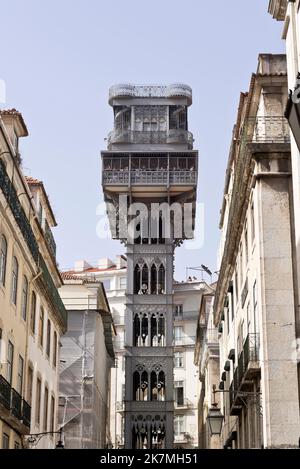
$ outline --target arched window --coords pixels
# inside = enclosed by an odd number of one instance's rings
[[[36,295],[34,291],[33,290],[31,298],[31,302],[30,321],[30,328],[32,333],[35,334],[36,326]]]
[[[149,277],[148,266],[145,264],[144,263],[142,270],[142,283],[141,290],[142,294],[146,294],[150,292],[148,290],[149,284]]]
[[[159,268],[158,275],[158,289],[157,293],[160,294],[166,293],[165,292],[165,269],[162,263]]]
[[[54,331],[53,348],[53,365],[56,369],[57,363],[57,333],[58,332]]]
[[[28,299],[28,281],[25,275],[23,278],[22,295],[21,314],[22,317],[25,322],[27,318]]]
[[[7,258],[7,241],[4,235],[1,236],[0,253],[0,284],[5,285],[6,272]]]
[[[157,294],[157,268],[155,264],[153,264],[151,268],[151,294]]]
[[[47,357],[50,357],[50,353],[51,337],[51,323],[49,319],[48,318],[47,325],[47,330],[46,347],[46,353]]]
[[[151,400],[154,401],[164,401],[165,399],[165,373],[161,370],[158,374],[156,371],[152,371],[151,374]]]
[[[19,269],[19,265],[16,257],[14,255],[12,262],[12,268],[11,287],[11,299],[12,303],[16,305],[17,301],[18,278]]]
[[[44,341],[44,310],[42,306],[40,308],[39,324],[38,337],[38,341],[40,346],[43,347]]]

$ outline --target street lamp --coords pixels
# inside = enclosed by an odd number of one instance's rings
[[[213,389],[213,401],[212,406],[210,409],[208,413],[207,420],[211,435],[211,436],[216,435],[220,436],[221,434],[224,417],[219,408],[218,409],[218,405],[215,401],[216,388],[214,384]]]
[[[26,435],[28,443],[31,444],[38,444],[38,443],[42,437],[49,435],[54,435],[58,434],[59,435],[59,439],[56,445],[55,449],[64,449],[63,437],[62,436],[63,428],[62,428],[58,431],[49,432],[45,432],[39,433]]]

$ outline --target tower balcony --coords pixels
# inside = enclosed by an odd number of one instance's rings
[[[193,134],[187,130],[181,129],[172,129],[165,131],[141,131],[118,129],[116,129],[109,133],[108,138],[108,149],[112,149],[112,145],[119,144],[149,145],[150,144],[154,145],[167,144],[183,144],[187,145],[188,150],[193,148]]]
[[[114,100],[126,99],[143,98],[168,98],[172,99],[177,98],[184,98],[188,101],[188,105],[192,105],[192,90],[190,86],[186,84],[182,83],[176,83],[168,85],[135,85],[127,83],[112,85],[109,91],[109,104],[112,105]]]
[[[190,151],[186,152],[158,153],[146,152],[148,153],[136,153],[102,152],[103,165],[102,170],[102,186],[110,192],[126,192],[126,186],[134,191],[139,191],[144,188],[151,192],[166,190],[170,187],[171,193],[177,190],[181,193],[187,191],[194,190],[197,184],[197,161],[198,155],[196,151]]]

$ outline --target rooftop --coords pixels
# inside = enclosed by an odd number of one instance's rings
[[[168,85],[141,85],[126,83],[122,83],[111,86],[109,90],[109,103],[112,104],[112,99],[125,98],[187,98],[189,106],[192,103],[192,90],[190,86],[186,84],[182,83],[176,83]]]

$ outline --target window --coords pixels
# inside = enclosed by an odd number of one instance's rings
[[[22,395],[23,391],[23,383],[24,365],[24,360],[21,355],[19,355],[18,366],[17,386],[17,390],[20,395]]]
[[[182,319],[183,315],[183,305],[181,304],[179,305],[175,305],[174,317],[176,321],[177,318],[178,320]]]
[[[102,280],[102,283],[106,291],[110,290],[111,288],[111,279],[104,279],[106,280]]]
[[[251,208],[251,239],[252,245],[255,239],[255,226],[254,209],[254,203],[252,203]]]
[[[18,275],[19,267],[18,262],[16,257],[13,257],[12,264],[12,268],[11,287],[11,299],[12,303],[16,305],[17,301],[17,297],[18,279]]]
[[[32,402],[33,382],[33,369],[30,367],[28,367],[28,371],[27,388],[27,401],[31,406]]]
[[[14,352],[14,348],[13,344],[9,341],[8,343],[7,358],[7,380],[12,386],[13,370],[13,364]]]
[[[251,332],[250,331],[250,324],[251,320],[250,311],[250,302],[248,302],[247,307],[247,333]]]
[[[5,285],[6,272],[7,256],[7,243],[6,239],[4,235],[3,234],[1,238],[0,253],[0,284]]]
[[[54,431],[55,421],[55,399],[52,395],[51,398],[51,409],[50,426],[50,431],[52,432]]]
[[[32,292],[31,303],[31,310],[30,323],[30,327],[33,334],[35,334],[36,322],[36,296],[35,292]]]
[[[9,435],[5,433],[3,433],[2,442],[2,449],[9,449]]]
[[[20,446],[19,442],[15,441],[14,445],[14,449],[17,450],[21,449],[20,448]]]
[[[21,315],[24,321],[26,321],[27,315],[28,296],[28,281],[25,275],[23,278],[22,297],[21,311]]]
[[[175,345],[182,345],[183,328],[180,326],[176,326],[174,329],[174,337]]]
[[[175,381],[174,384],[174,392],[175,394],[174,399],[177,406],[182,406],[184,403],[184,382],[182,381]]]
[[[46,353],[47,357],[50,357],[50,353],[51,339],[51,323],[49,319],[48,318],[47,325],[47,330]]]
[[[127,281],[126,277],[121,277],[120,280],[120,289],[126,289],[127,285]]]
[[[254,322],[254,333],[257,333],[259,329],[258,321],[257,308],[257,284],[255,280],[253,287],[253,304]]]
[[[245,254],[246,266],[248,263],[249,256],[248,247],[248,228],[246,224],[245,229],[245,235],[244,233],[245,239]]]
[[[182,368],[183,366],[183,352],[175,352],[174,355],[174,366],[177,368]]]
[[[37,424],[39,425],[40,423],[40,416],[41,398],[41,381],[38,377],[37,379],[36,396],[36,407],[35,411],[36,411],[35,419]]]
[[[44,431],[47,432],[48,424],[48,406],[49,392],[47,387],[45,387],[44,400],[44,414],[43,419],[44,417],[43,425]]]
[[[174,432],[175,436],[179,436],[183,434],[185,431],[185,424],[184,415],[175,415],[174,420]]]
[[[43,343],[44,339],[43,334],[44,336],[44,310],[42,306],[40,309],[39,323],[38,338],[38,342],[41,347],[43,347]]]
[[[56,367],[57,365],[57,335],[56,331],[54,331],[53,348],[53,366]]]

